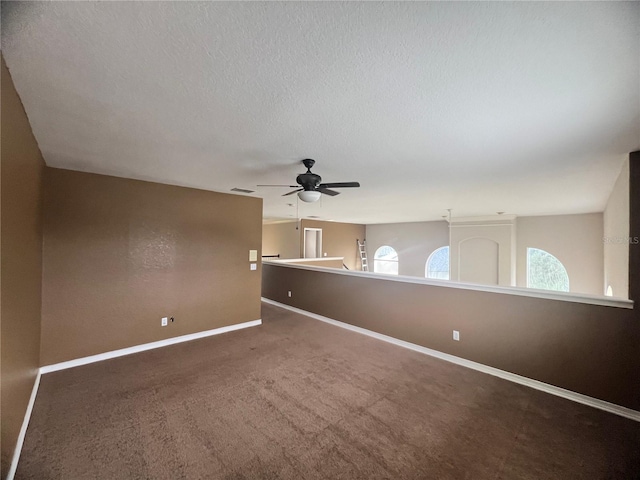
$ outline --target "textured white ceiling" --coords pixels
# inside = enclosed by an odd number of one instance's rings
[[[400,222],[439,219],[450,207],[457,216],[483,215],[503,211],[521,216],[602,211],[626,153],[640,148],[640,3],[602,2],[481,3],[455,2],[413,3],[105,2],[2,3],[2,49],[47,165],[227,192],[234,187],[256,190],[256,184],[290,184],[305,169],[297,162],[306,157],[317,159],[315,170],[326,181],[361,181],[361,189],[344,189],[341,195],[313,204],[300,204],[299,215],[365,223]],[[254,195],[264,198],[264,218],[296,216],[296,196],[281,197],[288,189],[260,188]]]

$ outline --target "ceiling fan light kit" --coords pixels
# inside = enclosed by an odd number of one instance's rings
[[[298,192],[298,197],[303,201],[308,203],[312,203],[317,201],[319,200],[321,196],[321,192],[317,191],[307,191],[303,190],[303,191]]]

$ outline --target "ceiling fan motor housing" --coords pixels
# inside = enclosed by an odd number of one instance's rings
[[[319,175],[309,172],[302,174],[298,175],[296,179],[297,183],[302,186],[304,190],[316,190],[316,189],[323,179]]]
[[[307,168],[307,172],[303,174],[298,175],[296,179],[297,183],[302,186],[305,191],[315,191],[320,183],[321,183],[322,179],[319,175],[313,174],[310,170],[313,166],[315,164],[315,160],[311,159],[302,160],[303,165]]]

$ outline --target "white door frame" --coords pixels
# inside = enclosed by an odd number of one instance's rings
[[[323,256],[322,251],[322,228],[304,228],[303,239],[303,258],[320,258]],[[307,232],[313,232],[316,236],[316,257],[308,257],[307,255],[306,246]]]

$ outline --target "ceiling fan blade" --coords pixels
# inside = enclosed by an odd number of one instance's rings
[[[360,186],[359,182],[341,182],[337,183],[324,183],[319,185],[318,187],[321,188],[339,188],[356,187],[360,187]]]
[[[320,193],[326,194],[330,196],[335,196],[340,194],[340,192],[321,187],[318,187],[317,191],[322,192]]]
[[[293,186],[294,185],[275,185],[269,184],[271,185],[255,185],[258,187],[282,187],[295,188],[299,187],[297,185]]]
[[[295,193],[299,192],[303,190],[302,188],[295,190],[282,195],[282,196],[286,196],[291,195]]]

